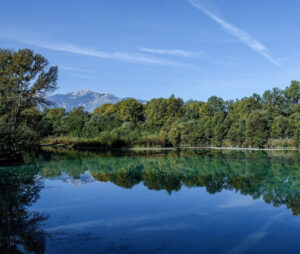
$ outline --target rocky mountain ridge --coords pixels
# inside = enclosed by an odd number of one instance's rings
[[[62,107],[66,109],[67,111],[71,110],[75,107],[81,106],[86,110],[89,112],[93,112],[94,110],[102,105],[107,103],[114,104],[125,99],[129,99],[128,97],[126,98],[121,98],[114,95],[115,94],[105,92],[101,93],[94,92],[86,89],[81,89],[81,90],[65,94],[55,94],[48,97],[48,100],[52,101],[55,105],[57,107]],[[146,103],[146,101],[142,100],[137,100],[142,103]]]

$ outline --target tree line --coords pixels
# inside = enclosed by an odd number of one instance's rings
[[[152,99],[144,105],[134,99],[125,100],[115,104],[104,104],[91,113],[86,112],[81,106],[68,112],[63,108],[45,109],[42,113],[44,123],[47,127],[45,134],[54,137],[69,137],[70,145],[73,138],[80,138],[88,143],[90,141],[105,147],[136,146],[223,146],[246,147],[294,147],[299,146],[300,138],[300,108],[299,104],[300,94],[300,82],[292,81],[290,85],[283,90],[276,88],[265,91],[262,96],[257,94],[237,100],[226,101],[219,97],[213,96],[206,101],[189,101],[185,102],[180,98],[175,97]],[[57,138],[56,143],[64,143],[64,139]]]
[[[180,98],[174,97],[153,99],[144,104],[132,99],[125,100],[115,104],[105,104],[98,108],[92,113],[86,112],[82,107],[78,107],[68,112],[64,109],[54,107],[47,99],[47,94],[55,90],[57,85],[57,66],[49,66],[47,59],[29,49],[15,51],[0,48],[0,159],[15,156],[26,150],[31,150],[47,137],[46,143],[104,147],[163,146],[224,146],[247,147],[298,147],[300,142],[300,81],[292,81],[290,85],[284,89],[275,88],[265,91],[261,96],[257,94],[237,100],[224,100],[220,97],[212,96],[206,102],[192,100],[185,102]]]

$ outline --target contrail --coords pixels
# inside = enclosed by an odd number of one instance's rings
[[[245,31],[231,24],[212,13],[197,3],[192,0],[188,0],[189,3],[196,8],[203,12],[207,15],[213,20],[226,30],[226,31],[240,40],[249,47],[260,54],[270,62],[276,66],[280,66],[280,64],[270,56],[269,51],[265,46],[250,35]]]

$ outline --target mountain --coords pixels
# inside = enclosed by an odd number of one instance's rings
[[[114,104],[118,102],[129,98],[120,98],[110,93],[99,93],[91,91],[86,89],[82,89],[82,90],[70,93],[64,94],[55,94],[48,97],[48,100],[52,101],[55,105],[57,107],[62,107],[66,109],[67,111],[71,110],[75,107],[82,106],[86,110],[89,112],[92,112],[97,108],[102,105],[106,103]],[[137,100],[142,103],[146,103],[146,101],[141,100]]]
[[[66,173],[63,173],[59,176],[54,178],[53,180],[60,180],[64,182],[78,186],[80,186],[96,181],[96,179],[92,176],[90,174],[87,170],[85,173],[81,174],[80,175],[78,178],[75,178],[70,176]]]

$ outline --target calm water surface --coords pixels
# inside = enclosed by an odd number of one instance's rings
[[[58,150],[45,152],[35,159],[28,157],[26,164],[0,167],[0,253],[164,253],[300,253],[300,152],[282,152],[255,152],[200,150],[112,153],[72,152]]]

